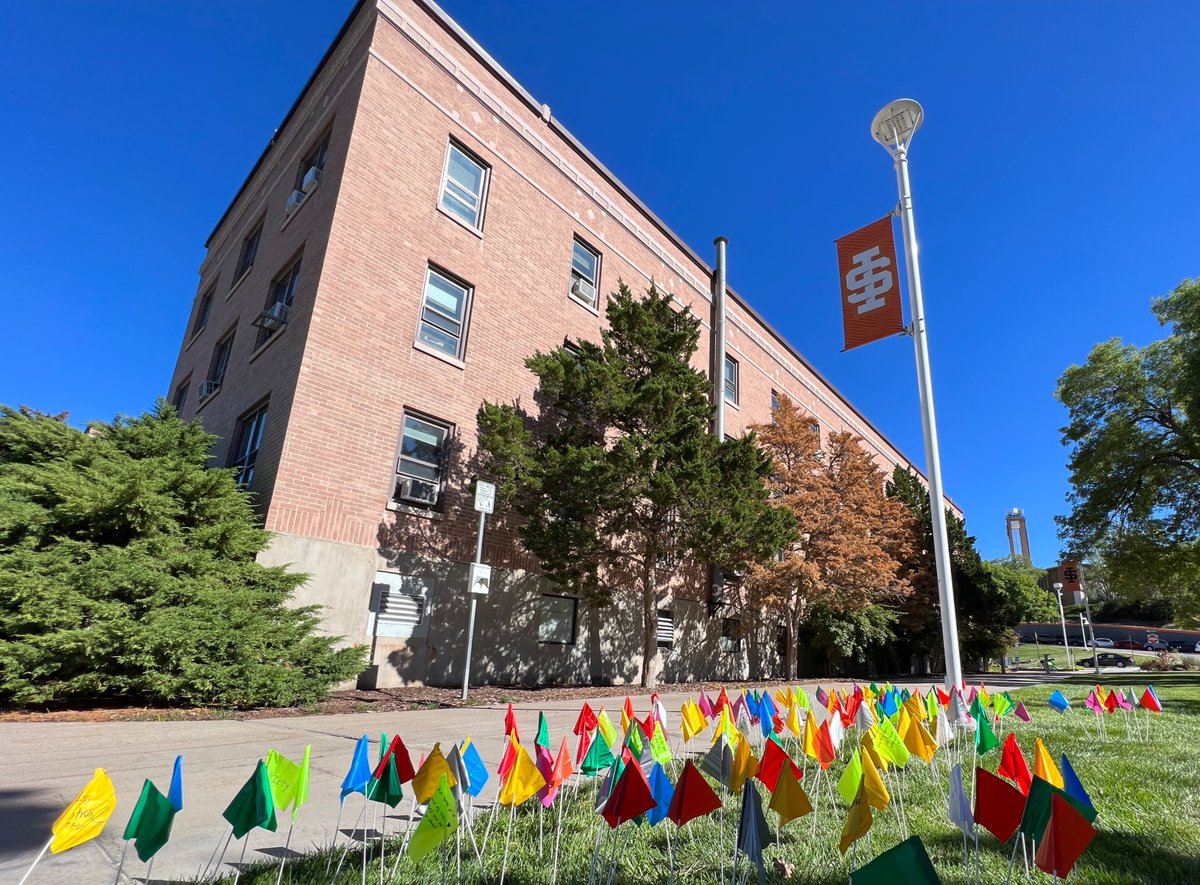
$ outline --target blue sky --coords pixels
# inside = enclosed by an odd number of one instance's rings
[[[1035,562],[1050,565],[1059,550],[1051,518],[1063,510],[1068,478],[1058,432],[1066,416],[1051,395],[1060,372],[1112,335],[1140,344],[1162,335],[1148,311],[1149,301],[1200,270],[1195,206],[1200,205],[1200,93],[1194,68],[1200,13],[1191,3],[912,3],[516,2],[446,0],[445,8],[695,250],[708,257],[716,234],[729,236],[730,283],[916,462],[924,462],[910,340],[896,338],[842,354],[833,239],[885,214],[896,202],[891,161],[867,134],[874,111],[895,97],[914,96],[927,111],[911,160],[945,482],[987,558],[1007,553],[1002,517],[1009,506],[1025,507]],[[195,285],[204,240],[353,5],[347,0],[211,0],[205,4],[67,1],[51,18],[38,3],[10,5],[0,46],[0,113],[8,147],[0,235],[5,348],[0,349],[0,402],[70,411],[74,422],[140,411],[166,390]]]

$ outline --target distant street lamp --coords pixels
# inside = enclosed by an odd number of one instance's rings
[[[1094,626],[1090,613],[1090,604],[1085,590],[1082,594],[1084,599],[1086,620],[1091,634],[1091,641],[1093,656],[1094,673],[1100,675],[1099,652],[1096,646],[1096,640]]]
[[[1067,657],[1068,667],[1073,670],[1073,658],[1070,650],[1065,623],[1065,617],[1062,599],[1062,593],[1063,583],[1055,582],[1052,586],[1055,591],[1060,615],[1060,620],[1062,628],[1063,642]]]

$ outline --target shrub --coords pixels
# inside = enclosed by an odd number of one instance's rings
[[[153,412],[78,431],[59,418],[0,406],[0,702],[21,705],[124,699],[141,702],[240,706],[289,705],[312,700],[362,668],[361,648],[335,649],[338,638],[318,635],[316,608],[291,608],[287,601],[307,576],[259,564],[255,558],[270,538],[259,526],[247,495],[236,487],[231,471],[205,468],[213,438],[196,423],[183,424],[171,407],[160,402]]]

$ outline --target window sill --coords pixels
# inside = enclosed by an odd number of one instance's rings
[[[465,368],[465,362],[459,358],[452,357],[437,349],[425,344],[418,340],[413,343],[413,349],[433,357],[461,370]]]
[[[435,207],[439,213],[452,221],[459,226],[479,239],[483,239],[483,233],[481,229],[470,224],[442,207],[439,202]]]
[[[572,302],[598,317],[600,316],[599,308],[580,299],[568,292],[568,299]]]
[[[192,346],[202,335],[206,328],[205,326],[195,332],[189,339],[186,344],[184,349],[185,351],[189,350]]]
[[[574,641],[566,642],[568,641],[540,640],[539,638],[539,645],[545,646],[572,647],[576,644]]]
[[[386,503],[386,510],[397,513],[439,521],[444,520],[446,516],[440,512],[411,506],[391,500]]]
[[[252,263],[233,284],[225,297],[227,300],[232,297],[235,292],[240,288],[242,284],[250,274],[255,266]]]
[[[725,399],[723,401],[725,405],[730,407],[736,410],[740,411],[740,405],[736,401]]]
[[[222,386],[219,386],[215,392],[201,399],[197,403],[195,413],[197,415],[211,402],[218,397],[224,388],[222,383]]]
[[[253,362],[265,351],[269,348],[274,341],[281,337],[288,327],[288,323],[285,323],[260,345],[254,350],[248,359],[248,364]]]
[[[306,205],[312,201],[312,197],[319,189],[319,182],[312,190],[307,192],[305,196],[291,213],[287,215],[285,210],[285,218],[280,228],[281,233],[291,223],[294,218],[298,216]]]

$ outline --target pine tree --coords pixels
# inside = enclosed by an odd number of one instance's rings
[[[257,564],[255,557],[268,543],[245,493],[236,488],[231,471],[205,468],[213,438],[196,422],[183,424],[170,406],[160,401],[153,412],[79,430],[54,417],[0,406],[0,700],[20,705],[117,699],[170,704],[285,705],[311,700],[362,669],[361,648],[334,649],[337,638],[315,635],[318,620],[314,607],[292,608],[286,603],[307,576]]]
[[[799,537],[783,549],[776,561],[751,567],[744,586],[751,602],[783,622],[786,633],[786,673],[789,680],[797,675],[797,638],[819,608],[825,623],[838,613],[858,613],[901,600],[910,591],[902,573],[902,560],[908,556],[913,520],[902,506],[884,495],[884,475],[863,446],[861,439],[848,432],[831,433],[822,451],[819,433],[788,397],[781,395],[771,423],[753,428],[774,465],[767,484],[773,499],[793,512]],[[882,622],[879,616],[860,616],[846,623],[875,624]],[[830,650],[855,646],[831,641]]]
[[[498,495],[509,502],[523,520],[520,532],[525,547],[538,558],[545,575],[596,608],[627,603],[623,596],[632,592],[641,608],[643,630],[641,684],[653,687],[657,678],[657,610],[664,578],[658,565],[668,557],[689,557],[730,570],[768,556],[790,536],[790,515],[770,505],[763,482],[770,465],[751,437],[719,441],[709,432],[714,413],[708,379],[689,365],[698,344],[700,321],[687,310],[675,311],[670,298],[652,287],[645,299],[637,299],[623,283],[607,304],[608,325],[599,343],[585,342],[529,357],[525,364],[538,378],[538,416],[521,415],[513,406],[484,403],[478,413],[479,439],[485,471],[498,480]]]

